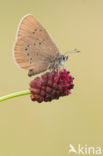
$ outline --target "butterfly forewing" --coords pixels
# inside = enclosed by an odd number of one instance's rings
[[[36,73],[39,73],[46,70],[49,65],[51,60],[55,58],[59,55],[59,51],[57,47],[50,37],[46,30],[42,27],[40,23],[31,15],[26,15],[22,20],[19,26],[17,34],[17,37],[14,49],[14,56],[17,63],[21,68],[28,69],[34,69]]]

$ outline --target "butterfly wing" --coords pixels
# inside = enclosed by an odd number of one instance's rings
[[[46,70],[47,69],[49,65],[51,60],[55,58],[60,54],[58,49],[54,42],[53,42],[51,38],[47,32],[39,22],[31,15],[26,15],[22,20],[19,26],[17,34],[17,37],[14,48],[14,57],[16,62],[21,68],[28,69],[34,69],[34,70],[36,74]]]

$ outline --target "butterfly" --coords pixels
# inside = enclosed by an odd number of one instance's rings
[[[67,61],[68,57],[69,56],[62,55],[60,52],[60,51],[56,45],[53,41],[48,33],[44,27],[38,22],[36,18],[34,18],[30,13],[22,18],[18,28],[16,39],[14,46],[14,50],[13,50],[15,61],[19,66],[21,68],[28,70],[28,76],[32,76],[40,73],[45,71],[49,69],[51,70],[55,70],[61,68],[59,67],[64,66],[64,62]]]

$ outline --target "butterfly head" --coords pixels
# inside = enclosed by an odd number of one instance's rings
[[[61,60],[62,62],[66,62],[68,60],[68,56],[62,55],[61,56]]]

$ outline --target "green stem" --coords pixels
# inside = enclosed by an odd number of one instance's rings
[[[26,91],[23,91],[12,93],[8,95],[1,97],[0,98],[0,102],[10,99],[15,97],[27,95],[32,93],[28,90],[24,90]]]

